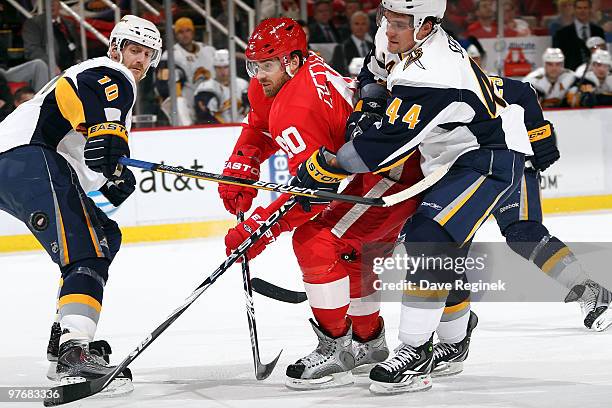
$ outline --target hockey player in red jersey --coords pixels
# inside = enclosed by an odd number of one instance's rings
[[[376,246],[378,251],[385,251],[392,247],[405,220],[420,202],[415,198],[398,205],[391,210],[360,205],[314,201],[310,207],[295,206],[273,226],[266,236],[253,245],[247,255],[252,259],[260,253],[283,232],[295,230],[293,244],[315,320],[311,322],[319,341],[316,349],[287,368],[287,387],[295,389],[327,388],[353,383],[351,369],[384,360],[388,355],[384,334],[384,324],[379,315],[379,301],[375,292],[361,268],[362,248],[363,243],[379,242],[387,243]],[[260,23],[250,38],[246,53],[251,81],[249,92],[251,110],[244,124],[242,133],[224,169],[224,175],[258,180],[260,164],[280,148],[288,154],[290,174],[296,175],[298,165],[323,147],[332,152],[345,142],[345,124],[353,109],[354,83],[335,72],[319,56],[308,54],[305,34],[296,21],[286,18],[273,18]],[[344,193],[373,197],[396,192],[422,178],[417,153],[404,164],[387,173],[358,175],[348,183]],[[228,253],[240,245],[260,223],[291,197],[282,196],[268,207],[255,209],[251,217],[228,232],[225,239]],[[249,209],[258,190],[230,185],[219,185],[219,192],[226,208],[232,213]]]

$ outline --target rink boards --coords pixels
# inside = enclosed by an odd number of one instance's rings
[[[138,183],[136,193],[119,208],[115,209],[101,196],[94,193],[92,198],[121,225],[125,242],[139,242],[184,239],[222,235],[236,222],[225,210],[217,194],[217,185],[210,182],[183,179],[175,176],[134,169]],[[612,139],[608,132],[612,127],[612,108],[547,111],[545,115],[554,125],[558,135],[561,159],[542,175],[542,190],[545,214],[566,213],[612,209]],[[133,131],[130,137],[132,158],[218,173],[222,173],[223,165],[242,129],[237,125],[227,125]],[[0,211],[0,253],[40,248],[23,224]],[[289,177],[286,156],[278,154],[262,167],[261,179],[286,183]],[[261,191],[258,196],[256,205],[266,205],[273,198],[270,193]]]

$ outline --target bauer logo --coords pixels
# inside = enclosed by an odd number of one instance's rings
[[[273,183],[282,184],[289,184],[291,177],[288,166],[288,159],[287,155],[283,152],[278,151],[272,158],[269,162],[270,178]],[[271,191],[270,193],[272,202],[279,196],[279,193]]]

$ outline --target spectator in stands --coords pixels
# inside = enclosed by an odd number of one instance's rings
[[[331,22],[332,16],[332,6],[330,1],[326,0],[319,0],[315,2],[313,16],[314,22],[309,26],[310,34],[310,43],[336,43],[340,42],[340,36],[336,28]]]
[[[353,14],[359,11],[362,11],[362,5],[360,0],[346,0],[345,3],[344,13],[337,19],[341,21],[337,25],[340,38],[345,40],[349,38],[351,34],[351,18]]]
[[[26,82],[37,91],[41,89],[49,80],[49,74],[48,65],[43,61],[39,59],[34,60],[6,69],[0,68],[0,71],[8,82]]]
[[[236,36],[246,40],[251,33],[246,33],[248,26],[246,22],[247,18],[243,9],[239,8],[235,5],[234,7],[235,29]],[[228,36],[224,34],[219,30],[213,28],[212,33],[213,46],[220,49],[228,47]],[[221,0],[220,2],[222,11],[218,14],[215,14],[215,19],[225,27],[228,27],[228,11],[227,0]],[[217,4],[217,0],[212,2],[213,7]]]
[[[597,49],[593,54],[591,66],[590,70],[586,73],[583,81],[579,81],[569,92],[572,94],[573,106],[589,107],[607,105],[612,105],[612,75],[610,75],[610,70],[612,63],[610,53],[606,50]]]
[[[514,0],[505,0],[503,6],[504,4],[504,35],[507,37],[519,37],[532,35],[528,23],[524,20],[517,18],[517,9]]]
[[[273,17],[277,17],[282,16],[294,19],[296,20],[300,18],[300,9],[298,0],[282,0],[280,3],[280,8],[277,13],[277,0],[261,0],[261,20]]]
[[[543,55],[544,67],[539,68],[527,75],[523,80],[531,84],[537,92],[540,102],[543,107],[555,107],[568,106],[568,99],[567,101],[568,92],[576,80],[575,74],[570,70],[564,68],[564,62],[565,58],[563,52],[557,48],[548,48]]]
[[[553,47],[561,49],[565,56],[565,67],[574,70],[580,65],[589,61],[590,52],[586,45],[586,41],[592,36],[596,36],[604,38],[604,32],[602,28],[594,24],[590,23],[591,0],[574,0],[575,18],[573,23],[557,31],[553,39]]]
[[[53,24],[53,30],[55,42],[55,58],[57,67],[54,68],[54,72],[58,73],[78,62],[81,56],[77,33],[76,29],[71,22],[60,15],[60,4],[59,0],[52,0],[51,8]],[[32,17],[24,23],[22,31],[25,58],[29,60],[41,59],[48,64],[47,43],[47,34],[46,17],[43,13]]]
[[[485,38],[491,38],[497,36],[497,28],[495,11],[493,1],[491,0],[479,0],[476,5],[475,14],[477,20],[468,26],[466,32],[466,36],[473,36],[480,39]]]
[[[13,108],[13,98],[7,81],[5,77],[0,72],[0,121],[4,120],[10,113]]]
[[[215,78],[202,82],[195,91],[195,97],[196,123],[204,124],[207,123],[232,123],[231,110],[230,75],[229,64],[229,52],[225,49],[215,51],[214,62]],[[235,122],[241,122],[248,112],[248,99],[247,94],[249,83],[245,80],[241,78],[236,78],[236,82],[237,88],[234,92],[237,100],[237,109],[238,117]]]
[[[472,12],[475,8],[475,0],[448,0],[446,11],[443,23],[443,26],[446,31],[450,31],[454,34],[458,36],[462,35],[466,30],[472,16]]]
[[[555,14],[554,0],[522,0],[518,2],[519,10],[516,12],[520,15],[527,16],[533,16],[539,19],[543,16]]]
[[[547,26],[550,35],[554,36],[558,30],[573,23],[574,19],[574,0],[557,0],[558,16],[554,19],[550,20]]]
[[[604,39],[600,37],[595,36],[588,39],[586,43],[587,47],[590,51],[592,57],[593,53],[599,50],[607,50],[607,45]],[[578,78],[582,78],[585,72],[588,63],[584,63],[578,67],[575,71],[575,73]]]
[[[195,120],[195,112],[193,104],[195,90],[199,83],[209,79],[214,76],[213,61],[215,49],[200,42],[194,41],[195,29],[193,22],[190,18],[183,17],[176,20],[174,26],[176,42],[173,49],[175,62],[177,70],[177,78],[178,92],[177,109],[179,125],[186,126],[192,125]],[[159,65],[156,71],[156,90],[163,99],[162,109],[170,118],[170,102],[168,85],[169,73],[167,62],[168,54],[167,49],[162,55]]]
[[[369,18],[366,13],[359,11],[352,15],[351,20],[351,37],[342,43],[346,65],[347,67],[355,57],[360,57],[365,58],[369,52],[373,45],[373,44],[369,39]]]
[[[24,86],[16,90],[14,94],[14,100],[13,105],[14,103],[15,108],[24,103],[30,100],[34,97],[35,93],[35,91],[32,87],[28,86]]]

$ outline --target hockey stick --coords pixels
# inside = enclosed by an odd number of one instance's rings
[[[223,263],[194,290],[182,305],[173,311],[167,319],[154,330],[111,372],[99,378],[83,382],[57,386],[50,389],[48,395],[53,396],[44,400],[44,406],[57,406],[91,396],[101,391],[105,388],[154,341],[203,293],[224,273],[258,240],[268,231],[275,222],[295,205],[295,200],[290,199],[277,210],[235,250],[231,253]]]
[[[307,296],[305,292],[289,290],[275,285],[269,282],[259,278],[250,279],[253,290],[263,296],[283,302],[296,304],[301,303],[307,300]]]
[[[154,163],[123,157],[118,161],[123,165],[139,168],[151,171],[174,174],[178,176],[206,180],[226,184],[230,184],[276,192],[301,196],[321,198],[329,200],[339,201],[376,206],[389,207],[412,197],[432,186],[444,176],[450,167],[451,163],[441,166],[422,180],[407,189],[388,196],[377,198],[369,198],[342,194],[321,190],[304,188],[263,181],[255,181],[194,170]]]
[[[242,268],[243,285],[246,303],[247,318],[248,320],[255,372],[255,376],[257,380],[264,380],[272,373],[283,350],[280,351],[274,360],[267,364],[262,364],[260,359],[257,333],[255,317],[255,313],[249,267],[246,253],[243,257]],[[240,223],[244,221],[244,214],[242,211],[238,211],[237,216],[238,222]]]

